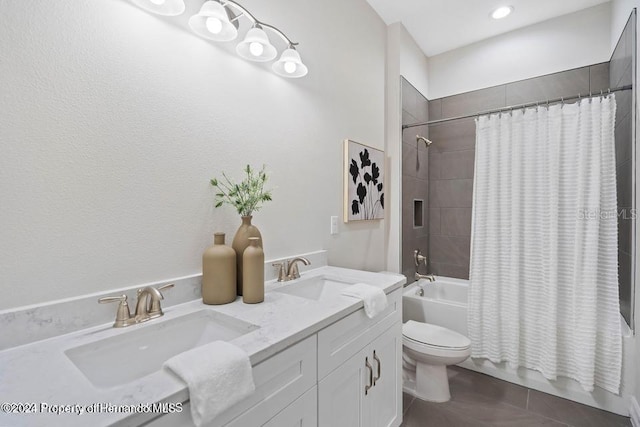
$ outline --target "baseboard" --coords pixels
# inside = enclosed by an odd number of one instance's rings
[[[631,396],[630,402],[630,406],[629,410],[630,412],[630,416],[633,427],[640,427],[640,406],[638,402],[634,396]]]

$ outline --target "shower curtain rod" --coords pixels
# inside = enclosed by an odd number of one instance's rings
[[[405,125],[402,125],[402,130],[419,126],[425,126],[442,123],[485,115],[497,113],[510,110],[519,109],[536,106],[543,104],[547,104],[575,100],[596,96],[600,96],[606,93],[611,93],[619,91],[629,90],[633,88],[633,85],[627,85],[616,88],[607,90],[606,92],[602,91],[599,93],[593,93],[589,92],[589,94],[584,96],[581,95],[564,98],[564,97],[538,102],[534,102],[523,104],[514,105],[492,110],[488,110],[466,115],[424,122]]]

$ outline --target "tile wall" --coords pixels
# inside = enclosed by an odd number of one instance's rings
[[[429,139],[429,132],[427,126],[421,126],[408,129],[403,131],[402,146],[403,163],[402,168],[402,209],[403,213],[402,224],[402,271],[412,282],[415,270],[413,258],[413,249],[420,248],[426,255],[429,245],[429,224],[433,223],[433,218],[429,218],[428,204],[429,200],[429,165],[428,150],[423,142],[417,143],[416,138],[417,134]],[[427,99],[407,81],[402,77],[402,125],[429,121],[428,103]],[[414,224],[414,207],[420,208],[420,203],[414,201],[421,201],[422,224]]]
[[[632,157],[633,153],[632,144],[633,139],[632,112],[632,91],[616,92],[616,102],[617,106],[615,135],[618,209],[618,235],[619,245],[618,258],[620,310],[628,324],[632,324],[633,278],[632,258],[633,236],[633,222],[632,218],[633,198],[633,164]],[[633,55],[635,48],[635,15],[631,16],[615,49],[610,62],[609,84],[611,88],[634,84]]]
[[[403,131],[403,267],[403,272],[412,282],[413,270],[412,250],[418,247],[429,255],[429,272],[438,275],[467,279],[469,275],[471,216],[475,151],[475,123],[473,117],[434,125],[407,129]],[[602,63],[507,84],[429,101],[424,106],[425,98],[403,78],[403,124],[455,117],[508,106],[596,92],[610,88],[609,63]],[[427,197],[425,218],[428,226],[413,228],[413,198]],[[416,133],[426,136],[434,142],[429,149],[415,143]]]

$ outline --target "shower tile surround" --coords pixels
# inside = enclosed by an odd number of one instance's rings
[[[428,151],[424,142],[418,142],[415,137],[419,135],[429,138],[428,128],[424,126],[403,130],[402,141],[402,268],[402,273],[412,280],[415,270],[413,258],[413,250],[420,247],[423,253],[427,252],[430,228],[439,218],[432,218],[429,209],[429,185],[430,169]],[[422,94],[402,77],[402,124],[429,121],[428,101]],[[414,224],[414,201],[418,201],[415,206],[419,207],[422,200],[422,225]]]
[[[403,220],[402,269],[409,282],[413,282],[413,249],[419,248],[428,255],[429,273],[468,280],[470,253],[471,218],[475,153],[475,120],[470,118],[434,125],[403,130]],[[592,93],[630,83],[631,69],[631,32],[626,29],[622,37],[628,41],[621,49],[622,40],[610,62],[597,64],[438,99],[428,101],[426,110],[420,105],[424,97],[406,80],[402,80],[403,125],[420,122],[454,117],[507,106]],[[616,132],[616,157],[620,176],[628,177],[628,181],[619,182],[619,187],[628,192],[628,196],[617,196],[620,202],[630,201],[631,187],[631,138],[631,91],[616,93],[618,108]],[[630,277],[631,255],[623,249],[631,250],[630,220],[620,221],[621,310],[627,319],[630,307]],[[425,206],[428,227],[417,231],[413,229],[413,212],[412,199],[428,196],[428,202]],[[433,141],[427,157],[424,145],[416,150],[415,134],[423,135]],[[428,176],[418,175],[417,165],[423,167],[424,157],[428,159]],[[629,280],[623,279],[623,271],[628,273]],[[626,51],[626,57],[617,50]]]
[[[618,220],[618,261],[620,310],[628,324],[633,325],[632,301],[633,297],[633,270],[632,255],[633,239],[632,234],[633,182],[632,169],[633,163],[632,158],[633,154],[632,145],[633,138],[632,111],[632,95],[631,91],[616,93],[617,107],[616,113],[615,144],[617,180]],[[633,15],[628,21],[611,58],[608,83],[609,87],[616,87],[634,84],[633,54],[636,50],[635,45],[635,18]]]

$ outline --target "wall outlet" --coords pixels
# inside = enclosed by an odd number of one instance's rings
[[[330,234],[333,235],[339,234],[338,233],[338,216],[331,216]]]

